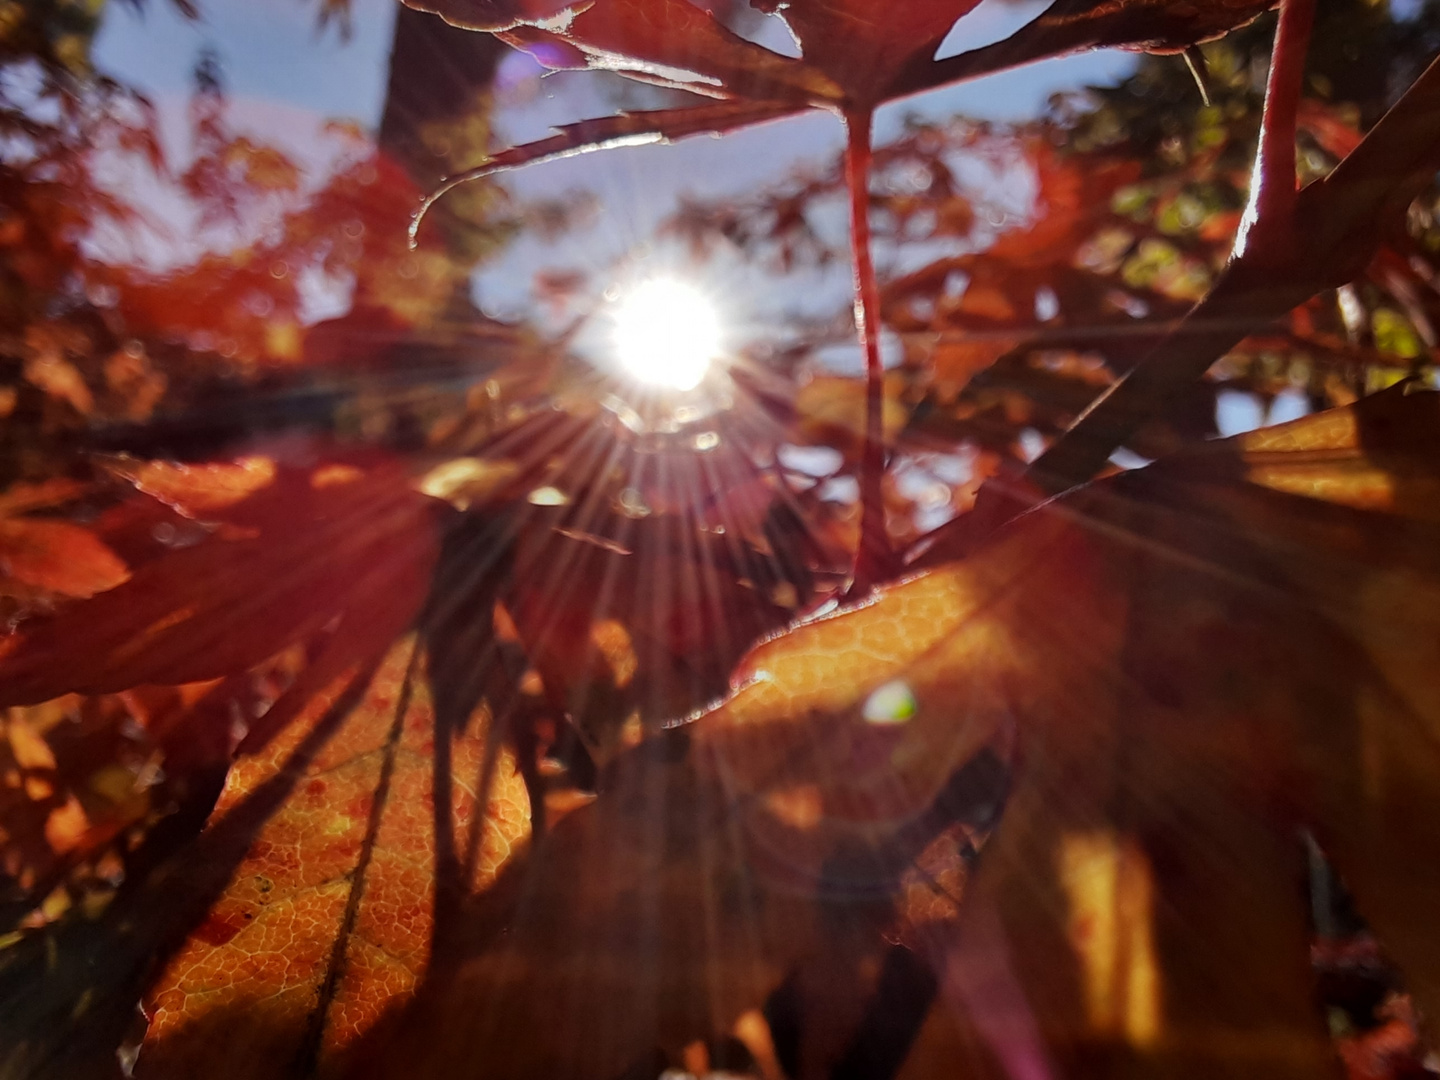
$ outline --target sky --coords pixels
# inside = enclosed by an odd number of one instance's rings
[[[169,106],[182,105],[190,93],[193,69],[203,47],[217,49],[229,92],[239,102],[266,102],[287,105],[300,114],[358,120],[369,127],[378,120],[383,99],[396,0],[352,0],[352,32],[347,41],[335,25],[318,30],[316,0],[200,0],[198,20],[185,19],[169,0],[148,0],[142,5],[108,3],[93,53],[96,66]]]

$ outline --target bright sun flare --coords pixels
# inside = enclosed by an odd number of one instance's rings
[[[620,363],[631,376],[648,385],[686,391],[697,386],[720,351],[721,335],[718,313],[708,298],[691,286],[670,278],[654,278],[634,286],[619,302],[615,314],[614,346]]]

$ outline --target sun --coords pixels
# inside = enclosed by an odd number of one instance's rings
[[[714,303],[698,289],[674,278],[658,277],[638,283],[619,299],[614,314],[613,346],[621,367],[633,378],[646,385],[680,391],[692,390],[702,381],[711,363],[721,354],[721,321]]]

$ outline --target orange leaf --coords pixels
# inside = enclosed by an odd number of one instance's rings
[[[326,1072],[375,1025],[385,1009],[397,1007],[414,993],[429,964],[436,894],[433,771],[436,759],[434,712],[413,660],[413,639],[398,644],[380,665],[358,705],[337,722],[326,714],[347,678],[315,696],[301,717],[258,757],[239,761],[229,777],[208,830],[219,838],[241,820],[257,792],[283,784],[290,793],[254,834],[228,885],[152,986],[146,1004],[151,1020],[137,1075],[147,1078],[209,1076],[265,1078],[278,1075],[296,1063]],[[487,792],[482,841],[464,887],[479,890],[489,886],[529,830],[526,790],[508,753],[500,754],[487,789],[481,785],[488,720],[476,720],[451,746],[454,829],[463,834],[476,812],[476,792]]]
[[[12,516],[39,509],[54,507],[80,497],[86,493],[87,485],[80,482],[66,479],[54,479],[39,483],[16,483],[7,488],[0,496],[0,516]]]
[[[214,538],[146,563],[121,585],[47,619],[34,620],[0,646],[0,700],[8,704],[37,702],[69,692],[108,693],[147,683],[187,684],[241,671],[321,629],[342,613],[364,614],[396,603],[414,613],[423,601],[438,546],[437,517],[441,504],[412,492],[394,477],[381,477],[317,491],[300,488],[283,519],[273,506],[257,518],[268,526],[256,537],[234,540]]]
[[[94,408],[94,398],[80,371],[54,347],[43,350],[26,360],[24,370],[25,379],[57,400],[67,402],[80,416],[89,416]]]
[[[965,292],[961,299],[959,310],[963,315],[999,323],[1015,322],[1018,314],[1015,307],[1002,289],[992,286],[972,284]]]
[[[1037,140],[1031,144],[1038,184],[1034,221],[1027,227],[1010,230],[1001,235],[989,250],[988,256],[1022,267],[1043,266],[1067,260],[1108,213],[1112,195],[1118,189],[1140,178],[1139,162],[1120,160],[1097,165],[1061,155],[1052,147]]]
[[[648,745],[618,758],[602,777],[603,795],[566,815],[535,848],[467,911],[469,926],[453,959],[348,1074],[356,1080],[400,1075],[605,1078],[659,1075],[667,1061],[680,1065],[686,1045],[735,1030],[799,964],[804,1004],[828,1010],[812,1030],[820,1036],[848,1035],[851,1029],[841,1018],[862,1012],[874,985],[874,959],[886,948],[878,933],[885,913],[860,904],[818,909],[807,895],[754,874],[745,840],[733,826],[733,808],[717,784],[710,750],[696,745],[684,756],[680,746]],[[845,1047],[807,1046],[804,1053],[833,1061]]]
[[[857,457],[864,438],[866,398],[866,388],[863,380],[836,376],[816,376],[799,389],[794,404],[802,435],[821,444],[840,444]],[[905,378],[896,372],[885,380],[885,395],[882,408],[882,420],[885,442],[890,443],[904,425],[908,413],[898,398],[905,386]]]
[[[46,821],[45,828],[46,839],[57,854],[62,854],[72,849],[80,844],[89,826],[88,820],[78,801],[71,795],[64,804],[51,811]]]
[[[64,521],[23,518],[0,519],[0,572],[27,585],[72,597],[87,597],[114,588],[128,578],[129,572],[124,562],[103,542],[87,529]]]
[[[957,340],[947,337],[938,342],[931,354],[930,359],[936,383],[941,388],[943,400],[952,400],[976,375],[992,366],[994,362],[1020,344],[1017,339],[988,337]]]
[[[985,1075],[1013,1074],[1021,1059],[1051,1062],[1067,1075],[1091,1061],[1105,1076],[1122,1061],[1187,1062],[1198,1071],[1261,1066],[1240,1035],[1255,1032],[1285,1052],[1263,1058],[1266,1076],[1311,1077],[1331,1067],[1333,1047],[1313,1008],[1307,913],[1293,886],[1304,866],[1296,822],[1315,829],[1424,1006],[1440,1007],[1440,964],[1428,913],[1440,851],[1440,689],[1434,664],[1440,560],[1434,504],[1440,395],[1397,393],[1231,441],[1096,485],[1020,518],[973,557],[887,589],[871,604],[806,624],[758,648],[739,666],[734,696],[700,722],[766,870],[817,890],[835,877],[837,852],[861,851],[877,885],[899,874],[911,938],[933,963],[949,1020]],[[955,785],[968,767],[1014,743],[1012,794],[967,886],[958,919],[917,906],[905,860],[933,861]]]
[[[188,517],[193,517],[237,503],[272,483],[276,474],[275,462],[268,457],[254,456],[227,462],[188,464],[160,461],[136,462],[123,458],[109,463],[110,471],[130,481],[137,489],[150,495]]]
[[[53,769],[57,766],[53,753],[41,736],[36,733],[20,712],[12,715],[6,726],[10,747],[16,763],[22,769]]]
[[[523,534],[516,554],[513,584],[506,596],[507,612],[555,707],[566,711],[602,757],[612,751],[627,719],[633,715],[652,728],[679,714],[687,713],[722,693],[729,668],[745,646],[783,617],[735,580],[736,570],[718,561],[715,549],[680,552],[657,550],[657,542],[672,532],[663,518],[636,525],[631,537],[643,551],[624,555],[584,538],[537,526]]]

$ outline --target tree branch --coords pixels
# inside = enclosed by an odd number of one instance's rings
[[[1281,6],[1272,53],[1258,148],[1252,174],[1248,201],[1233,246],[1232,259],[1252,257],[1284,263],[1292,262],[1295,248],[1296,152],[1296,133],[1299,105],[1303,90],[1305,61],[1314,21],[1315,0],[1287,0]]]

